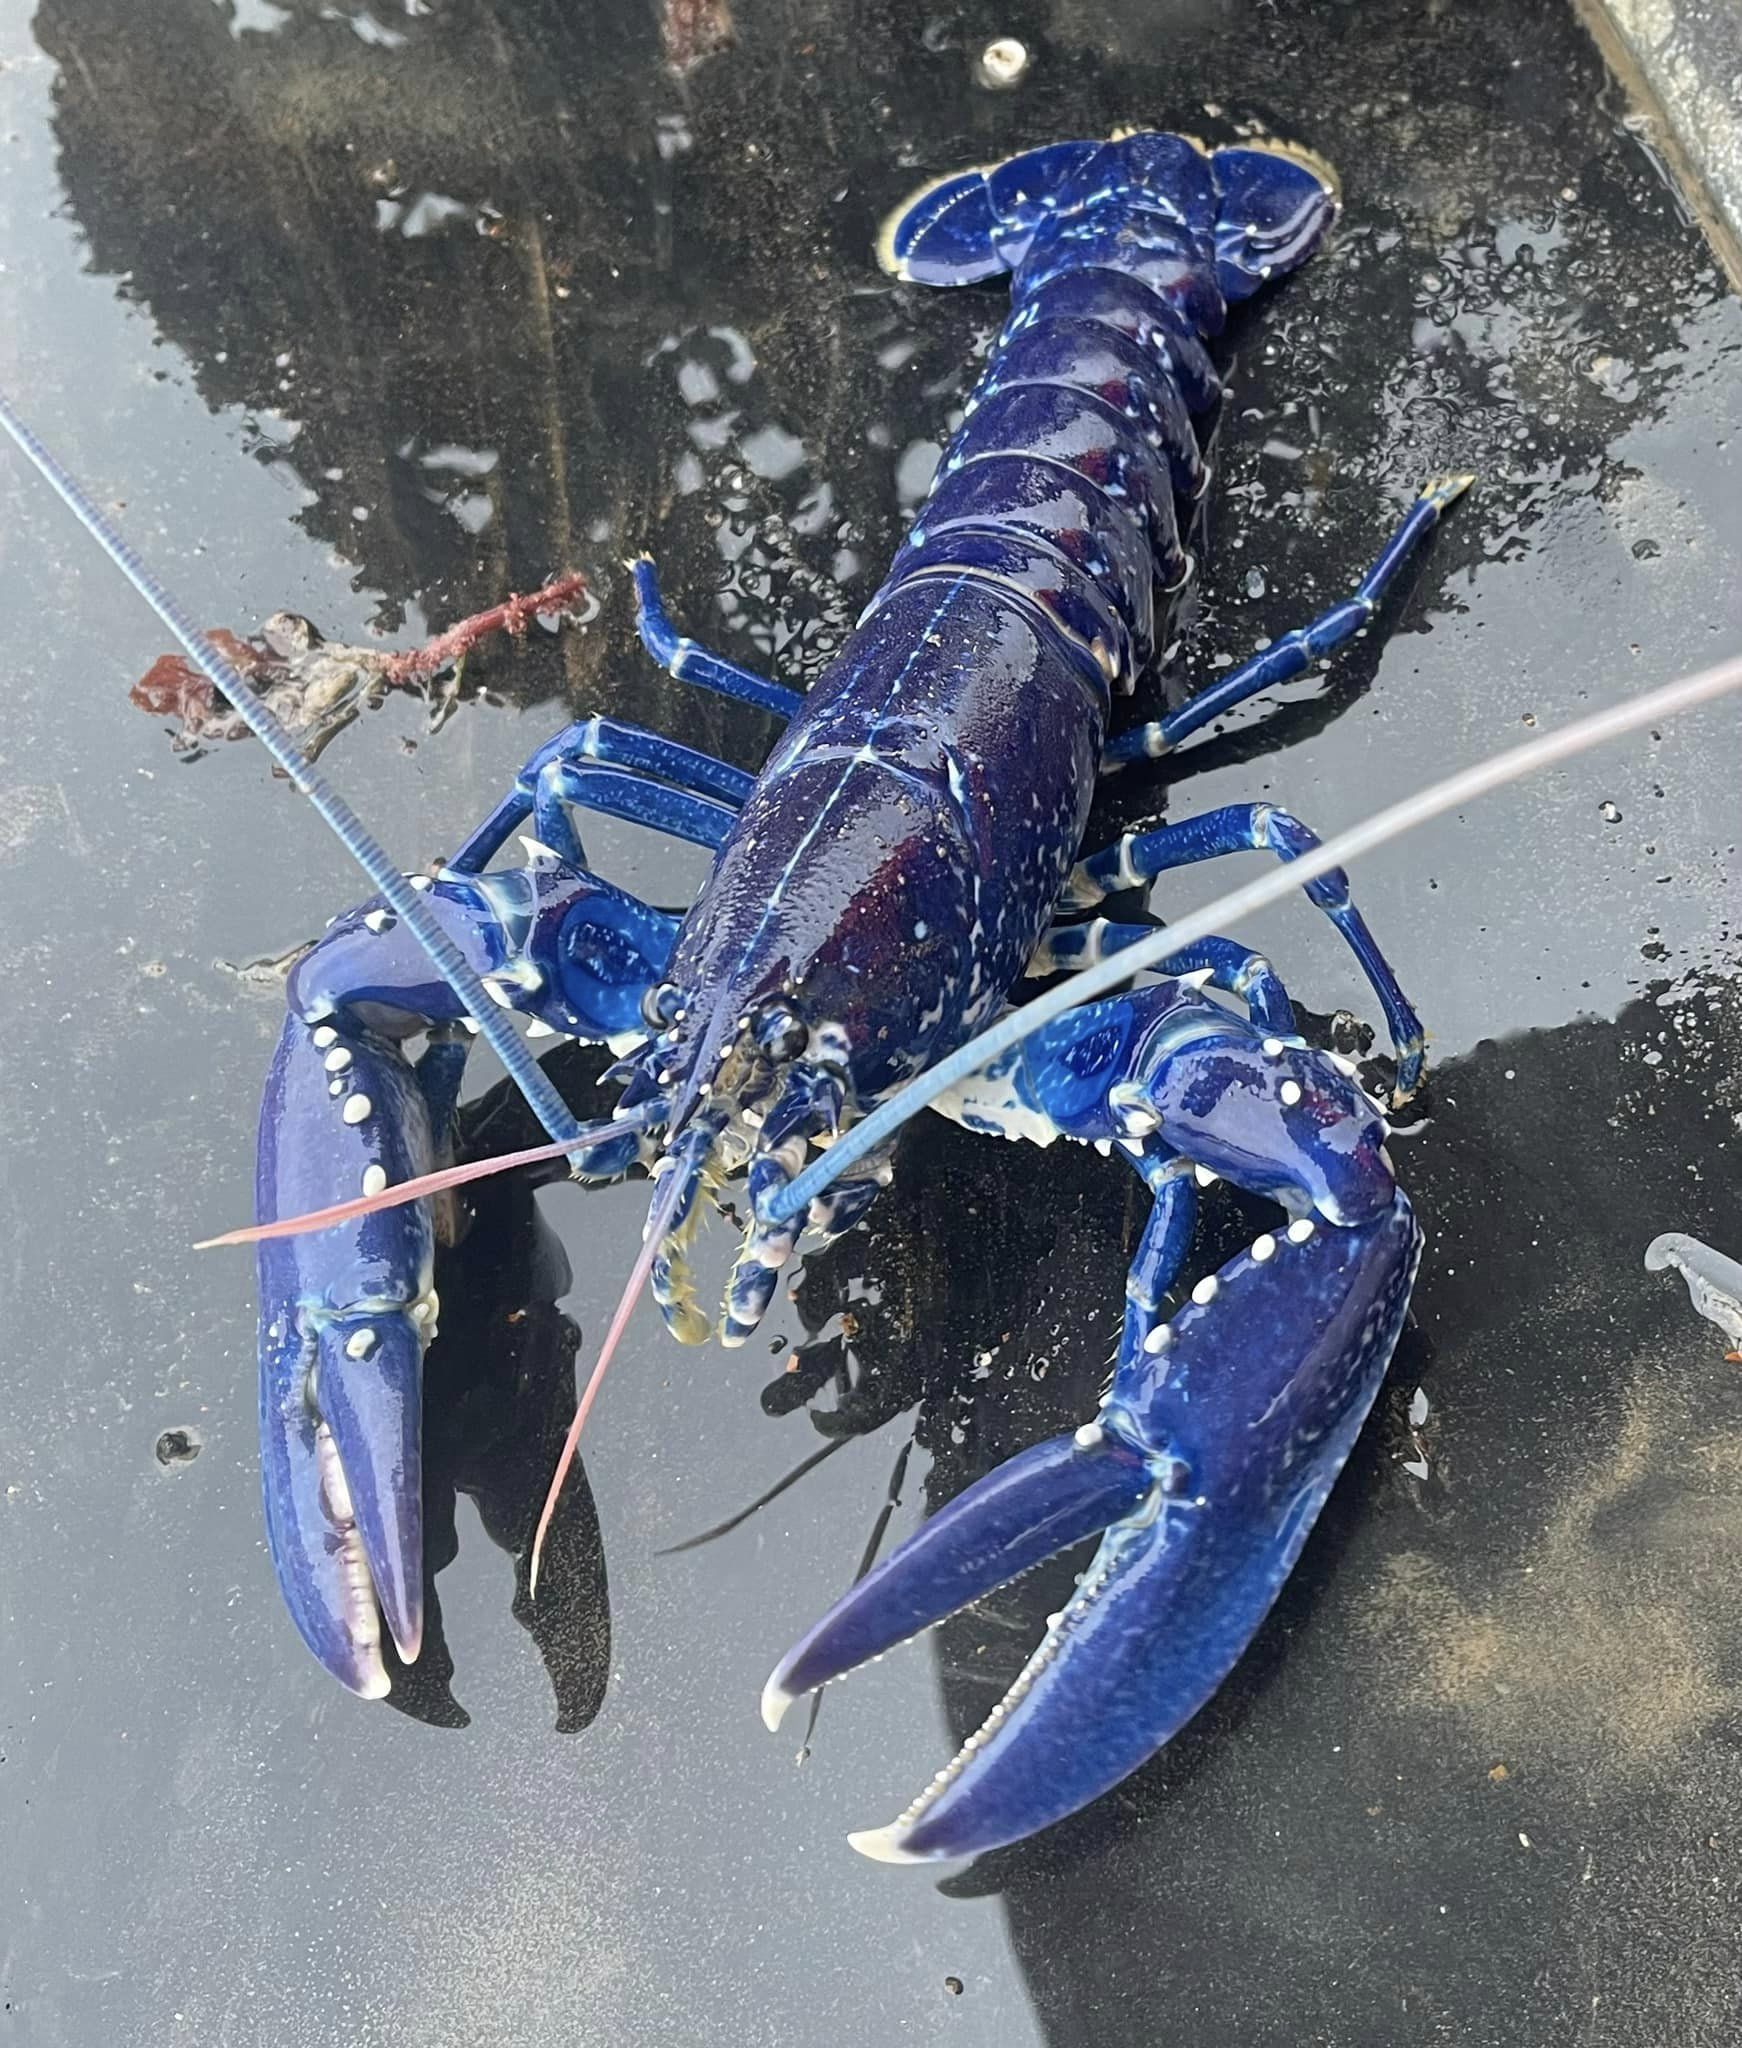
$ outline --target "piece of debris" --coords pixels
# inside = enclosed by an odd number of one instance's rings
[[[1732,1362],[1742,1362],[1742,1264],[1688,1235],[1674,1231],[1657,1236],[1646,1249],[1643,1262],[1649,1271],[1675,1270],[1682,1274],[1695,1311],[1723,1332],[1731,1347],[1727,1355]]]
[[[659,0],[658,17],[662,49],[667,66],[677,77],[684,77],[709,58],[729,47],[734,37],[734,23],[729,0]]]
[[[1000,37],[988,43],[980,53],[975,66],[975,73],[979,83],[990,90],[1007,90],[1019,83],[1031,64],[1031,55],[1026,45],[1015,37]]]
[[[244,641],[220,628],[206,636],[253,687],[311,760],[364,709],[379,702],[388,691],[425,685],[459,666],[479,642],[500,632],[521,636],[534,619],[556,619],[575,613],[587,593],[585,578],[573,571],[528,594],[515,597],[463,620],[416,649],[390,650],[327,641],[309,620],[284,611],[268,619],[257,640]],[[177,752],[196,755],[215,743],[246,737],[249,729],[201,672],[182,654],[162,656],[131,689],[131,702],[154,716],[180,717],[181,729],[172,739]]]

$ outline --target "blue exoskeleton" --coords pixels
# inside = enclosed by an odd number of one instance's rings
[[[743,1177],[752,1213],[717,1328],[728,1345],[755,1331],[804,1220],[826,1235],[848,1228],[891,1175],[886,1154],[856,1162],[797,1219],[778,1205],[809,1153],[978,1030],[1028,977],[1102,958],[1142,932],[1089,915],[1103,898],[1185,864],[1253,848],[1287,860],[1317,842],[1282,810],[1243,804],[1082,849],[1096,776],[1165,753],[1232,706],[1336,649],[1368,622],[1403,561],[1468,479],[1430,484],[1352,596],[1165,717],[1108,739],[1114,701],[1146,672],[1192,564],[1184,539],[1209,478],[1202,430],[1222,395],[1209,347],[1229,309],[1312,254],[1337,208],[1323,168],[1293,152],[1140,134],[1052,146],[932,184],[891,220],[880,253],[898,278],[951,286],[1008,273],[1012,309],[904,546],[836,660],[802,699],[678,635],[645,561],[634,566],[642,640],[676,677],[757,704],[785,725],[756,778],[667,740],[595,717],[557,735],[423,897],[495,1000],[546,1032],[612,1043],[625,1084],[616,1120],[590,1133],[585,1174],[657,1176],[642,1278],[681,1339],[708,1334],[684,1261],[689,1236],[722,1181]],[[894,1825],[853,1839],[891,1861],[964,1854],[1016,1839],[1081,1806],[1144,1761],[1211,1695],[1274,1600],[1376,1394],[1404,1317],[1422,1240],[1385,1152],[1386,1120],[1347,1061],[1305,1047],[1276,970],[1234,941],[1211,940],[1168,962],[1163,977],[1055,1023],[940,1105],[966,1125],[1023,1140],[1097,1142],[1144,1178],[1154,1207],[1134,1260],[1113,1387],[1095,1419],[991,1473],[854,1588],[769,1680],[765,1715],[1067,1545],[1104,1531],[1097,1561],[989,1721]],[[428,1284],[439,1206],[423,1199],[260,1249],[264,1468],[272,1551],[295,1621],[324,1665],[361,1693],[385,1689],[377,1611],[407,1659],[421,1636],[420,1361],[439,1308]],[[379,899],[343,919],[298,965],[261,1123],[258,1213],[263,1222],[416,1178],[445,1155],[470,1020]],[[587,808],[633,819],[715,850],[710,878],[680,923],[593,876],[573,822]],[[1163,1319],[1191,1237],[1197,1182],[1215,1174],[1281,1204],[1283,1219]],[[1421,1026],[1336,871],[1307,888],[1352,946],[1388,1023],[1406,1096],[1422,1069]],[[518,835],[525,860],[490,867]]]

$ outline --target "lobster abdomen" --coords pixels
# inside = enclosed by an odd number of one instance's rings
[[[864,617],[773,753],[681,932],[671,968],[687,1021],[668,1058],[699,1092],[742,1019],[774,997],[793,1002],[809,1025],[839,1025],[862,1104],[959,1043],[1002,1002],[1050,919],[1085,827],[1114,684],[1129,688],[1154,651],[1154,585],[1177,586],[1187,571],[1175,501],[1200,495],[1208,479],[1191,418],[1219,392],[1202,339],[1221,329],[1228,300],[1311,252],[1335,208],[1322,179],[1292,159],[1246,149],[1207,155],[1180,137],[1143,135],[1103,144],[1062,144],[929,188],[897,218],[884,247],[897,273],[947,283],[1013,268],[1014,307],[910,534]]]

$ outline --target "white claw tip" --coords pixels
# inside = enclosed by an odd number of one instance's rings
[[[777,1732],[787,1710],[795,1697],[780,1685],[776,1675],[769,1678],[762,1692],[760,1706],[763,1723],[770,1732]]]
[[[352,1689],[358,1697],[368,1700],[377,1700],[387,1697],[390,1691],[390,1682],[385,1667],[377,1656],[372,1661],[372,1666],[365,1669]]]
[[[890,1864],[912,1864],[927,1861],[926,1857],[913,1853],[901,1845],[898,1826],[892,1825],[881,1828],[850,1833],[847,1838],[850,1846],[869,1859]]]

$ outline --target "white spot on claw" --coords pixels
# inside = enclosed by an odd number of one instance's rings
[[[1152,1356],[1157,1355],[1165,1349],[1171,1341],[1172,1335],[1171,1327],[1164,1323],[1157,1326],[1148,1333],[1143,1342],[1143,1351]]]
[[[1306,1242],[1314,1235],[1315,1226],[1311,1218],[1302,1217],[1295,1220],[1289,1224],[1286,1234],[1289,1241],[1297,1245]]]
[[[376,1346],[377,1336],[373,1328],[364,1327],[354,1332],[347,1340],[344,1348],[346,1357],[353,1360],[365,1360]]]
[[[1266,1037],[1262,1043],[1262,1050],[1266,1055],[1274,1058],[1280,1056],[1284,1050],[1283,1041],[1274,1037]]]
[[[353,1055],[346,1047],[336,1047],[325,1055],[324,1068],[329,1074],[340,1074],[352,1064]]]
[[[1199,1281],[1192,1289],[1191,1298],[1194,1303],[1205,1305],[1214,1299],[1218,1291],[1219,1283],[1217,1276],[1209,1275]]]
[[[1089,1422],[1078,1428],[1074,1434],[1074,1441],[1079,1448],[1090,1449],[1099,1446],[1104,1438],[1104,1431],[1099,1423]]]
[[[360,1123],[372,1113],[372,1104],[369,1097],[361,1093],[350,1096],[345,1102],[341,1114],[344,1122],[348,1125],[355,1125]]]
[[[1219,1176],[1203,1165],[1194,1165],[1193,1170],[1194,1179],[1199,1187],[1206,1189],[1216,1184]]]
[[[333,1026],[324,1024],[315,1029],[312,1034],[312,1042],[315,1047],[323,1050],[335,1044],[337,1037],[337,1032]]]
[[[1282,1083],[1278,1093],[1285,1106],[1293,1106],[1299,1103],[1302,1097],[1302,1090],[1299,1084],[1291,1079]]]
[[[372,1163],[366,1168],[362,1178],[362,1191],[365,1197],[372,1197],[384,1191],[389,1181],[384,1167],[377,1163]]]
[[[1253,1260],[1259,1263],[1267,1262],[1276,1252],[1276,1240],[1271,1234],[1265,1233],[1255,1239],[1250,1249]]]
[[[394,923],[393,913],[389,910],[382,908],[366,913],[363,920],[366,927],[373,933],[380,934]]]

